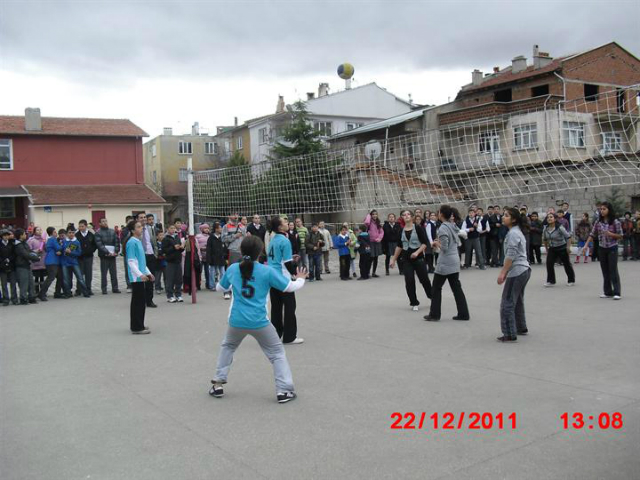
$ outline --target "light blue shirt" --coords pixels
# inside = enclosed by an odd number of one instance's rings
[[[267,316],[267,301],[271,287],[284,292],[291,281],[273,268],[254,262],[253,273],[250,280],[243,279],[240,270],[240,263],[235,263],[228,268],[220,282],[220,286],[226,290],[231,288],[233,293],[229,314],[229,325],[235,328],[248,329],[258,329],[269,325],[270,321]]]
[[[147,267],[145,253],[141,241],[132,236],[127,242],[126,247],[126,251],[128,270],[129,278],[131,282],[141,282],[140,277],[143,275],[148,275],[151,273]]]
[[[293,259],[291,242],[289,240],[284,234],[276,234],[270,242],[267,254],[268,258],[268,265],[277,271],[282,273],[286,278],[290,278],[290,274],[285,265],[285,263]]]

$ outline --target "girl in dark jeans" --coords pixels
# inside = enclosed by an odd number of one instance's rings
[[[550,212],[547,216],[547,224],[543,233],[543,239],[547,253],[547,259],[546,263],[547,273],[547,282],[543,285],[550,288],[556,284],[556,280],[554,267],[556,260],[560,261],[564,267],[567,276],[568,286],[575,286],[575,274],[569,256],[569,246],[567,242],[571,235],[565,228],[558,223],[556,214]]]
[[[604,202],[599,208],[600,214],[597,222],[595,223],[587,241],[587,245],[583,249],[584,254],[590,241],[597,239],[599,244],[599,250],[598,255],[604,282],[603,293],[599,296],[602,298],[612,298],[615,300],[621,300],[621,284],[617,266],[619,242],[623,237],[621,222],[616,219],[615,213],[612,205],[608,202]]]

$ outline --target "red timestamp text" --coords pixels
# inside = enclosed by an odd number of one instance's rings
[[[501,412],[495,414],[490,412],[470,412],[472,413],[461,412],[457,413],[449,412],[441,413],[435,412],[429,415],[425,412],[408,412],[404,413],[398,412],[391,413],[391,429],[432,429],[436,430],[440,429],[447,430],[487,430],[494,429],[498,430],[511,429],[516,429],[517,425],[515,412],[508,414]]]
[[[617,430],[623,428],[624,425],[622,413],[618,412],[611,413],[605,412],[597,414],[591,415],[578,412],[571,413],[565,412],[560,417],[563,423],[563,427],[565,430],[572,429],[578,430],[585,429],[595,429],[606,430],[610,429]]]

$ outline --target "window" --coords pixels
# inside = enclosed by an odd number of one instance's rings
[[[514,148],[517,150],[533,148],[537,147],[537,128],[536,124],[529,124],[527,125],[522,125],[514,128]]]
[[[206,142],[205,145],[205,154],[215,154],[216,152],[215,143],[213,142]]]
[[[584,124],[577,122],[568,122],[564,121],[563,124],[563,130],[564,146],[571,147],[585,147],[584,132]]]
[[[231,141],[227,140],[226,139],[224,143],[225,153],[229,153],[231,150]]]
[[[363,123],[347,122],[346,125],[346,130],[349,131],[353,130],[360,127],[364,125]]]
[[[259,142],[260,144],[264,144],[268,143],[269,139],[267,128],[265,128],[267,127],[259,129],[258,135],[259,137]]]
[[[625,94],[624,90],[620,89],[616,89],[617,107],[617,112],[620,113],[624,113],[625,111]]]
[[[243,140],[242,136],[240,136],[236,138],[236,149],[239,150],[243,149]]]
[[[603,140],[603,153],[616,152],[622,151],[622,137],[621,133],[617,132],[602,132]]]
[[[192,154],[192,144],[193,143],[189,142],[180,141],[179,144],[179,154]]]
[[[487,131],[485,132],[481,132],[479,136],[479,152],[484,153],[490,153],[499,150],[499,137],[496,131]]]
[[[531,96],[534,97],[545,96],[549,94],[549,86],[550,85],[546,84],[545,85],[535,86],[537,87],[532,87],[531,92]]]
[[[457,166],[455,162],[455,160],[448,158],[441,158],[440,161],[440,167],[441,171],[452,171],[457,170]]]
[[[596,101],[599,93],[599,86],[597,85],[588,84],[584,84],[584,96],[586,101]]]
[[[14,198],[6,197],[2,197],[4,198],[0,198],[0,218],[15,218],[15,203]]]
[[[510,89],[506,89],[504,90],[496,91],[494,94],[494,101],[499,102],[511,102],[512,100],[512,90]]]
[[[154,142],[151,147],[152,155],[152,157],[156,157],[157,152],[156,148],[156,144]]]
[[[332,135],[332,123],[330,122],[314,122],[314,129],[321,135],[319,136],[328,137]]]
[[[410,158],[414,158],[415,154],[415,146],[414,142],[408,142],[404,144],[404,145],[406,153],[406,156]]]
[[[157,171],[154,170],[152,173],[152,182],[153,184],[157,184]]]
[[[13,170],[12,145],[11,140],[5,139],[0,139],[0,170]]]
[[[179,171],[179,182],[187,182],[188,180],[188,170],[185,168],[180,168]]]

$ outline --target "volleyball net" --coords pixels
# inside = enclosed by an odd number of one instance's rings
[[[497,103],[437,113],[438,128],[400,137],[374,140],[341,148],[332,140],[325,151],[315,154],[193,173],[194,212],[199,219],[221,218],[233,213],[252,215],[335,213],[354,210],[387,209],[461,202],[492,201],[510,197],[640,183],[640,86],[633,86],[571,101],[550,95],[519,102]]]

